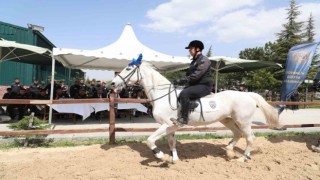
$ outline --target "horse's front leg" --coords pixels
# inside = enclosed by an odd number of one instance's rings
[[[174,132],[169,134],[168,135],[168,142],[170,150],[170,157],[172,162],[178,161],[179,159],[176,148],[176,137]]]
[[[170,126],[166,124],[162,124],[147,140],[147,144],[148,146],[153,152],[156,158],[161,159],[162,159],[164,154],[163,153],[155,144],[156,141],[165,135],[173,133],[178,127],[176,126]]]
[[[163,134],[165,134],[166,130],[168,127],[168,125],[164,124],[162,124],[155,132],[148,137],[147,142],[148,147],[152,150],[156,158],[161,159],[162,159],[164,154],[163,153],[155,144],[156,141],[160,138],[161,138],[162,133]]]

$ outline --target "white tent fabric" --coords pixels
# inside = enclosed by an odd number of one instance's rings
[[[180,57],[168,55],[158,52],[147,47],[140,42],[137,38],[132,28],[131,24],[127,24],[124,29],[119,39],[115,42],[103,48],[95,50],[84,50],[70,49],[54,48],[53,51],[54,58],[60,62],[65,66],[69,68],[76,69],[94,69],[107,70],[120,71],[129,64],[128,63],[133,59],[131,58],[137,58],[140,53],[144,54],[143,55],[143,61],[147,61],[155,66],[159,71],[163,72],[174,71],[184,69],[189,65],[190,61],[188,57]]]

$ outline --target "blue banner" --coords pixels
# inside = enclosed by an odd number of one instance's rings
[[[300,85],[305,79],[309,69],[317,47],[319,43],[319,42],[315,43],[308,43],[295,46],[290,49],[288,54],[288,58],[286,62],[286,68],[281,88],[281,96],[280,100],[283,101],[287,101],[288,99],[292,94]]]

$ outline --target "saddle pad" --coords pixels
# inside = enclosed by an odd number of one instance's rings
[[[202,108],[203,113],[206,113],[216,111],[219,109],[219,104],[217,104],[216,100],[212,99],[213,96],[212,95],[210,99],[208,96],[203,97],[205,98],[201,98],[201,102]],[[196,109],[195,107],[195,111],[199,113],[201,112],[201,107],[199,103],[199,105]]]

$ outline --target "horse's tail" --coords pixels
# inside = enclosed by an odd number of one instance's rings
[[[274,127],[278,127],[279,125],[279,118],[278,111],[272,106],[260,95],[256,93],[249,92],[250,97],[252,97],[256,102],[258,106],[261,110],[265,116],[266,120],[269,125],[269,126]]]

